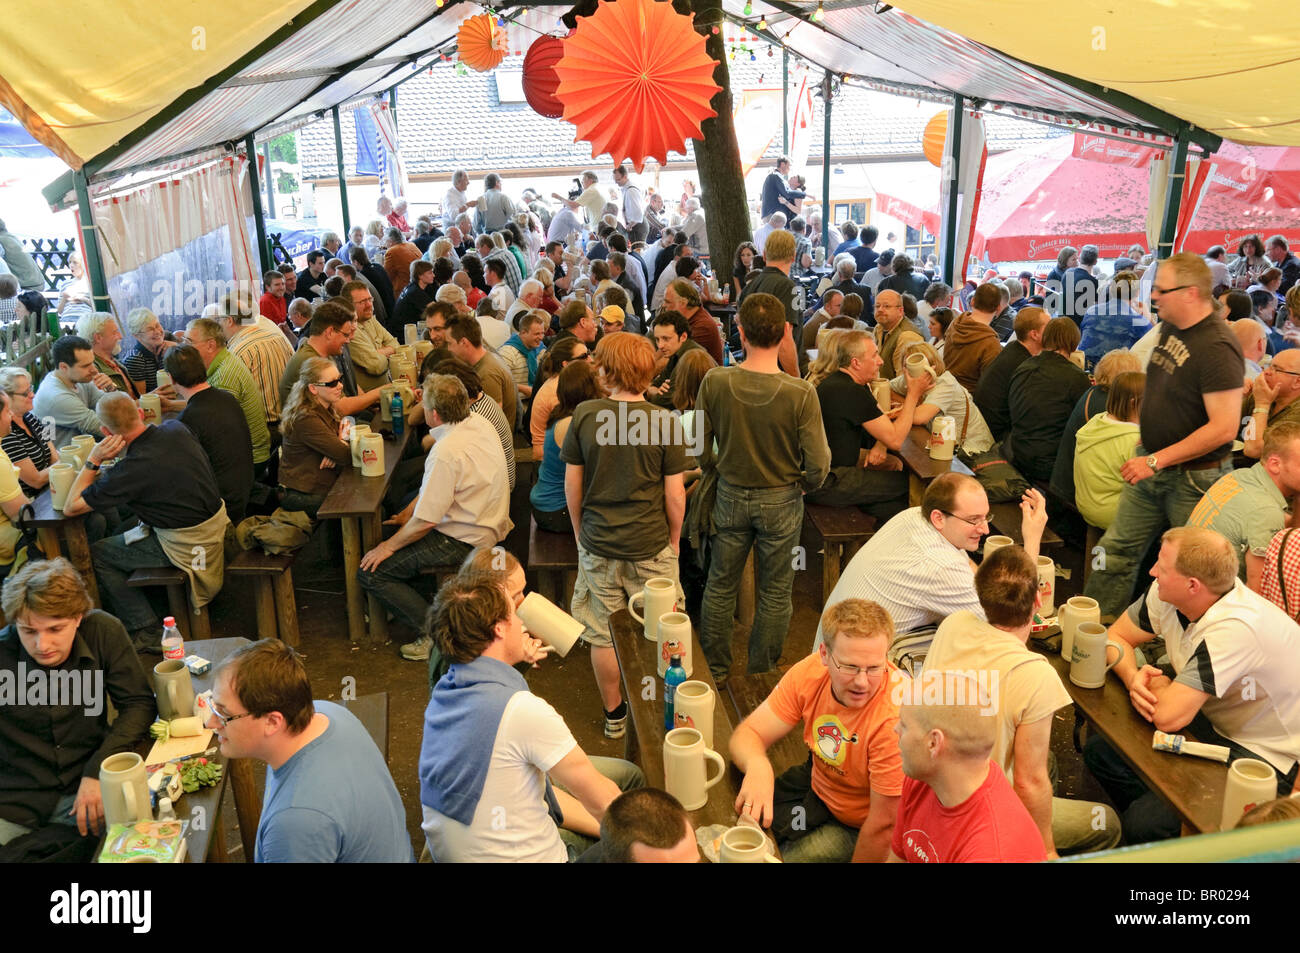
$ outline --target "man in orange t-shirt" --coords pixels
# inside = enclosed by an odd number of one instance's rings
[[[765,701],[732,734],[729,748],[733,761],[745,775],[735,809],[771,827],[786,862],[886,861],[904,778],[895,729],[899,711],[890,691],[895,680],[903,677],[885,657],[895,630],[888,614],[876,602],[849,598],[827,608],[820,623],[826,638],[817,651],[792,667]],[[810,758],[776,778],[767,751],[802,721]]]

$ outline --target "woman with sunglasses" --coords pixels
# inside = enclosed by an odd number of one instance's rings
[[[346,424],[341,421],[336,408],[343,393],[341,373],[331,361],[319,357],[306,360],[284,406],[281,417],[283,443],[281,448],[280,481],[283,492],[282,507],[287,510],[304,511],[313,519],[337,477],[340,469],[351,465],[351,452],[347,439]]]
[[[59,456],[52,442],[46,438],[41,423],[32,412],[34,393],[29,372],[23,367],[6,367],[0,370],[0,387],[9,397],[13,418],[11,432],[4,437],[1,448],[19,472],[19,479],[24,493],[33,497],[48,485],[50,465],[59,462]]]

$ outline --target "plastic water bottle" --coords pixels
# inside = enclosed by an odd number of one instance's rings
[[[164,618],[164,630],[161,640],[161,645],[165,659],[185,660],[185,652],[183,639],[176,625],[175,618],[169,616]]]
[[[404,431],[405,422],[404,415],[404,405],[400,391],[394,391],[390,404],[390,410],[392,421],[392,429],[395,436],[401,436]]]
[[[671,730],[675,727],[674,720],[674,700],[676,687],[686,680],[687,676],[682,666],[680,655],[673,655],[670,660],[670,664],[664,676],[665,731]]]

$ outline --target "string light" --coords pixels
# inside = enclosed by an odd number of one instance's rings
[[[752,15],[752,4],[750,0],[746,0],[746,3],[744,7],[743,14],[744,16],[748,16]]]
[[[820,22],[824,19],[825,13],[824,11],[823,0],[819,0],[816,9],[813,14],[812,18],[814,22]]]

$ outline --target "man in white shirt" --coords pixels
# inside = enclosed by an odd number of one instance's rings
[[[785,228],[787,220],[786,215],[782,212],[774,212],[766,223],[754,231],[754,246],[759,249],[764,249],[767,237],[775,230]]]
[[[644,219],[644,200],[641,190],[631,181],[627,168],[621,164],[613,170],[613,179],[622,192],[621,207],[621,216],[625,225],[628,243],[642,242],[646,240],[648,227]]]
[[[466,213],[468,209],[477,207],[479,200],[469,200],[465,191],[469,185],[469,177],[467,172],[462,169],[454,172],[452,182],[443,199],[443,220],[444,226],[449,228],[455,225],[459,216]]]
[[[1069,694],[1046,657],[1027,646],[1035,610],[1041,602],[1036,563],[1023,548],[1012,545],[985,556],[975,575],[975,588],[984,619],[967,609],[953,614],[940,625],[925,660],[926,670],[974,672],[991,698],[999,724],[991,759],[1000,766],[1038,828],[1049,860],[1061,853],[1079,853],[1110,849],[1119,845],[1122,830],[1117,815],[1105,805],[1053,797],[1048,762],[1054,712],[1072,703]]]
[[[1282,610],[1250,590],[1238,578],[1238,557],[1229,541],[1211,530],[1179,526],[1164,533],[1157,564],[1150,572],[1157,582],[1109,627],[1108,637],[1126,646],[1113,672],[1129,690],[1133,707],[1160,732],[1180,733],[1190,726],[1196,740],[1229,746],[1232,760],[1245,757],[1270,763],[1278,777],[1277,796],[1292,793],[1300,757],[1300,626]],[[1085,763],[1120,809],[1127,843],[1178,837],[1181,827],[1178,816],[1157,793],[1150,791],[1100,735],[1092,735],[1085,746]],[[1162,637],[1166,657],[1139,659],[1135,649]]]
[[[593,231],[600,222],[606,199],[598,189],[598,175],[593,171],[584,171],[581,176],[582,191],[576,201],[558,193],[552,193],[552,197],[560,200],[565,207],[575,212],[581,210],[585,215],[584,227]],[[567,237],[557,234],[553,239],[563,241]]]
[[[978,551],[982,536],[989,531],[989,502],[983,489],[975,478],[953,472],[936,477],[927,488],[920,507],[908,509],[889,520],[850,561],[826,602],[828,606],[847,598],[862,598],[881,604],[889,614],[899,636],[932,634],[938,623],[955,612],[968,611],[984,619],[974,586],[975,565],[966,553]],[[1036,559],[1047,518],[1046,503],[1042,494],[1031,488],[1021,502],[1023,536],[1026,551]],[[908,640],[912,643],[927,641],[922,637]],[[815,647],[822,641],[819,629]]]
[[[425,567],[456,565],[475,547],[497,545],[510,531],[508,476],[505,457],[498,435],[490,422],[470,412],[469,396],[459,378],[435,374],[426,379],[423,391],[423,408],[436,440],[426,459],[423,480],[418,498],[388,522],[399,526],[398,532],[363,555],[358,573],[360,584],[415,633],[421,633],[429,603],[412,585]]]
[[[505,312],[504,323],[507,329],[512,333],[518,329],[516,322],[518,316],[529,311],[540,307],[544,288],[540,280],[534,279],[527,279],[521,284],[519,295]],[[496,345],[493,349],[498,349],[500,345]]]
[[[599,759],[600,767],[581,750],[560,715],[545,701],[532,693],[514,666],[542,658],[546,649],[526,633],[504,588],[487,580],[458,576],[440,590],[428,630],[437,636],[439,649],[453,664],[435,686],[426,709],[418,771],[424,828],[431,854],[437,862],[564,862],[578,857],[579,844],[561,834],[559,824],[596,837],[606,808],[626,789],[643,786],[644,777],[635,766],[613,759]],[[548,774],[569,793],[561,797],[552,786]]]

